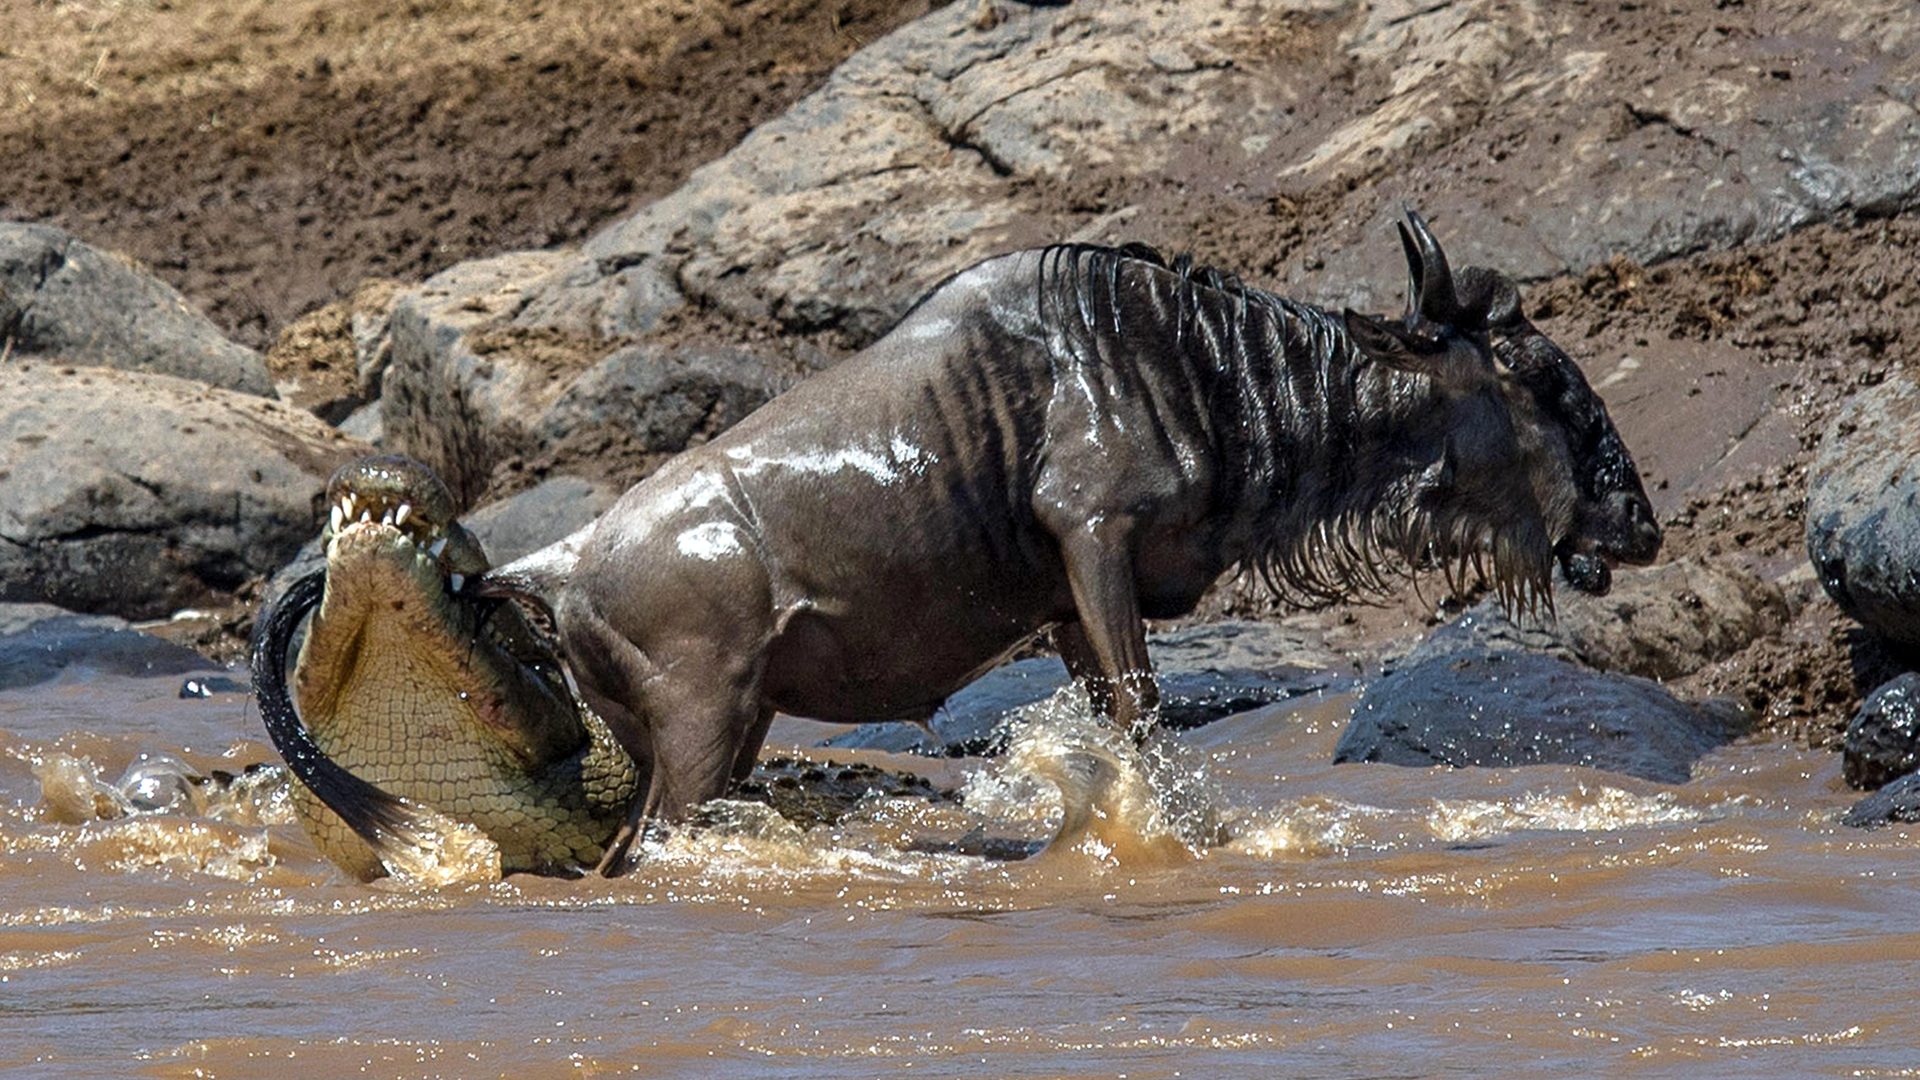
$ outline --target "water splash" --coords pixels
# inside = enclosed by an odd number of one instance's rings
[[[415,844],[391,844],[375,850],[393,885],[403,888],[440,888],[457,885],[499,882],[503,876],[499,846],[478,827],[457,820],[422,804],[410,804],[412,815],[408,822],[422,842]]]
[[[1395,816],[1391,810],[1338,799],[1317,797],[1303,799],[1280,807],[1249,812],[1229,824],[1234,835],[1228,846],[1231,850],[1259,858],[1273,858],[1283,856],[1320,857],[1345,855],[1360,848],[1382,845],[1379,830]]]
[[[251,881],[277,865],[265,831],[240,829],[203,819],[155,815],[100,822],[83,827],[69,852],[78,866],[98,865],[117,872],[158,869],[204,874],[232,881]]]
[[[257,822],[222,820],[208,811],[207,782],[180,759],[170,754],[140,755],[117,782],[107,782],[99,765],[89,757],[53,751],[24,755],[42,790],[38,816],[49,826],[5,837],[8,849],[55,852],[79,869],[97,867],[119,872],[158,869],[205,874],[230,880],[249,881],[276,865],[266,832]]]
[[[1424,823],[1434,837],[1453,844],[1517,832],[1533,830],[1599,832],[1649,825],[1702,821],[1703,811],[1679,804],[1672,792],[1639,794],[1610,786],[1581,784],[1568,791],[1531,791],[1511,799],[1487,800],[1434,800]]]
[[[27,761],[34,776],[41,786],[41,807],[46,820],[62,824],[76,825],[98,820],[122,818],[132,812],[132,804],[125,794],[104,780],[99,766],[90,759],[58,752],[29,755]]]
[[[125,870],[147,867],[183,868],[245,881],[274,866],[265,827],[293,823],[289,773],[281,766],[254,767],[237,774],[204,775],[174,754],[146,752],[136,757],[117,782],[109,782],[93,759],[55,751],[23,754],[41,788],[40,816],[50,824],[83,826],[78,834],[59,841],[77,864]],[[422,845],[393,845],[379,854],[394,883],[402,888],[430,888],[499,881],[502,876],[499,847],[479,829],[425,807],[416,807]]]
[[[831,886],[844,898],[872,894],[861,906],[891,906],[911,902],[917,886],[940,887],[982,867],[984,860],[948,845],[916,843],[910,839],[960,829],[956,807],[935,805],[921,798],[874,795],[834,825],[802,826],[765,803],[724,799],[705,803],[696,822],[651,833],[643,842],[635,876],[680,898],[711,899],[739,891],[754,896]]]
[[[89,757],[54,751],[21,753],[41,788],[40,815],[47,821],[69,825],[139,816],[176,814],[198,816],[252,827],[295,823],[290,798],[290,775],[282,765],[253,765],[236,774],[217,769],[206,775],[173,753],[147,751],[136,756],[115,782],[106,781],[101,766]]]
[[[1203,756],[1162,735],[1143,751],[1094,716],[1082,689],[1070,685],[1046,700],[1024,708],[1009,721],[1008,750],[995,768],[974,775],[961,790],[963,804],[985,817],[1051,824],[1053,832],[1044,854],[1050,858],[1070,854],[1112,867],[1169,866],[1190,862],[1222,840],[1218,794]]]

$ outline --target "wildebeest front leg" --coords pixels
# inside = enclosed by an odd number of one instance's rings
[[[1049,637],[1072,679],[1083,687],[1088,695],[1091,709],[1096,716],[1111,719],[1115,710],[1114,685],[1106,675],[1080,623],[1076,620],[1059,624],[1051,630]]]
[[[1090,526],[1063,539],[1062,549],[1078,621],[1058,627],[1052,637],[1072,675],[1084,683],[1096,712],[1110,717],[1114,725],[1142,743],[1151,732],[1159,703],[1157,686],[1153,677],[1133,574],[1131,545],[1122,538],[1121,530]]]

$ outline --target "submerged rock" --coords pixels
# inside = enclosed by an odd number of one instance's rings
[[[1806,537],[1808,555],[1825,590],[1842,609],[1865,627],[1903,647],[1920,650],[1920,454],[1920,381],[1897,370],[1881,384],[1858,391],[1830,424],[1808,478]]]
[[[1545,764],[1583,766],[1672,784],[1687,781],[1694,761],[1747,730],[1748,720],[1731,706],[1693,706],[1678,700],[1650,680],[1590,671],[1554,657],[1523,651],[1491,650],[1468,643],[1415,660],[1367,685],[1335,753],[1335,762],[1377,762],[1407,766],[1504,767]]]
[[[1863,791],[1877,789],[1920,768],[1920,673],[1906,673],[1879,687],[1864,701],[1847,726],[1843,742],[1843,771],[1848,784]]]
[[[38,357],[71,364],[110,367],[176,376],[243,393],[273,397],[273,384],[261,356],[229,340],[174,289],[125,258],[96,249],[52,226],[0,222],[0,339],[9,342],[14,357]]]
[[[1845,825],[1860,828],[1875,828],[1897,822],[1920,822],[1920,774],[1910,774],[1884,786],[1878,791],[1858,801],[1841,819]]]
[[[1149,646],[1161,692],[1160,725],[1180,731],[1343,683],[1352,678],[1350,667],[1322,646],[1278,625],[1228,620],[1149,636]],[[998,754],[1005,746],[1004,722],[1020,709],[1048,698],[1070,682],[1063,664],[1055,657],[1024,659],[1005,664],[954,694],[926,726],[897,722],[865,724],[825,741],[824,746],[951,755]]]
[[[76,614],[51,605],[35,603],[0,603],[0,691],[49,681],[71,666],[110,673],[132,675],[178,674],[215,667],[214,662],[185,647],[132,629],[128,622],[109,616]]]

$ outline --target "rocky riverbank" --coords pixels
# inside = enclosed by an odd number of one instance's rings
[[[1639,461],[1670,539],[1661,565],[1621,574],[1607,599],[1564,598],[1556,627],[1515,627],[1474,609],[1476,665],[1541,654],[1595,679],[1638,678],[1725,738],[1723,700],[1776,736],[1835,743],[1863,695],[1911,664],[1920,561],[1910,497],[1920,293],[1920,15],[1903,3],[1749,2],[1737,11],[1455,3],[954,4],[937,8],[684,0],[616,24],[595,4],[476,9],[406,30],[361,5],[283,4],[242,48],[241,75],[158,10],[90,26],[41,9],[0,16],[74,54],[105,41],[117,63],[0,116],[0,144],[34,165],[1,189],[0,253],[0,599],[120,617],[226,658],[243,639],[263,581],[318,531],[320,486],[334,465],[377,446],[426,459],[519,547],[561,534],[668,457],[875,337],[933,282],[989,253],[1061,239],[1150,241],[1310,302],[1394,309],[1403,275],[1389,222],[1410,202],[1432,218],[1458,261],[1500,266],[1525,280],[1529,314],[1583,364]],[[1196,622],[1251,616],[1380,679],[1378,705],[1426,665],[1403,655],[1443,617],[1415,594],[1382,609],[1289,615],[1244,584],[1222,587]],[[414,31],[510,80],[452,78]],[[142,53],[134,31],[177,34],[172,53]],[[0,73],[48,79],[8,53]],[[186,106],[158,89],[200,88]]]

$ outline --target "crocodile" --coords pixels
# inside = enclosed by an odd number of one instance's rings
[[[261,614],[254,636],[254,685],[268,732],[300,782],[292,788],[295,814],[320,852],[351,875],[366,881],[384,875],[395,859],[430,845],[436,813],[479,829],[498,847],[501,872],[571,873],[596,864],[641,786],[641,771],[597,715],[576,698],[534,611],[484,591],[479,578],[490,567],[480,543],[455,520],[452,494],[426,465],[401,456],[374,456],[343,466],[328,482],[325,568],[301,578]],[[288,688],[286,654],[309,610],[312,615]]]

